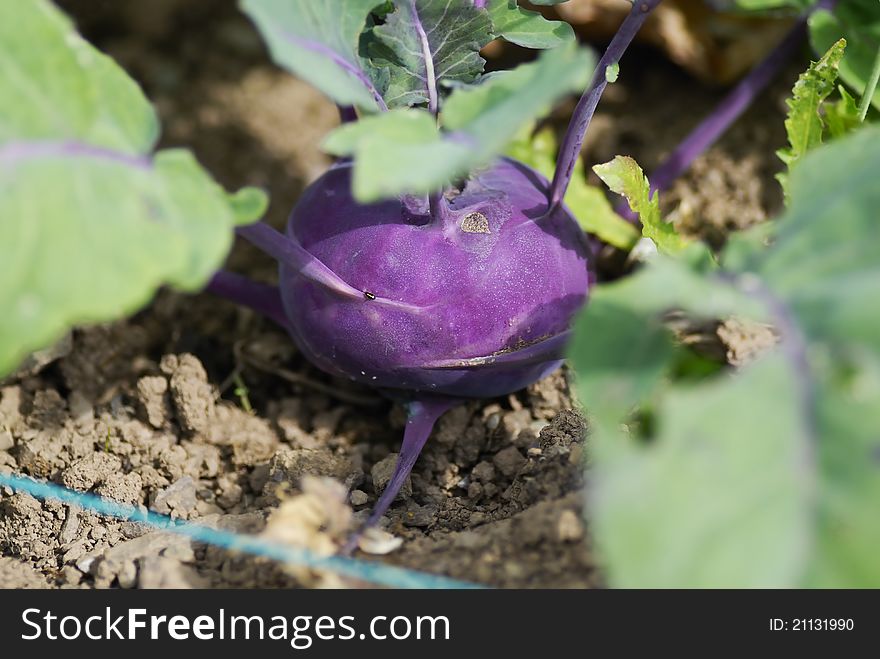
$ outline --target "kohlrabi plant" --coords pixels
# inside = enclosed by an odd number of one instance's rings
[[[183,150],[157,151],[158,119],[138,87],[116,64],[82,40],[48,0],[0,5],[0,376],[9,372],[30,352],[48,345],[76,325],[110,320],[142,307],[163,284],[189,292],[204,289],[260,311],[283,327],[308,359],[326,372],[368,385],[407,405],[409,416],[396,468],[366,524],[376,523],[396,498],[440,414],[468,399],[498,396],[523,388],[572,358],[582,399],[591,419],[590,505],[592,526],[612,585],[879,585],[880,483],[880,318],[874,301],[879,283],[880,133],[870,123],[880,68],[877,0],[737,0],[743,11],[787,11],[797,18],[791,32],[649,176],[626,153],[591,169],[623,202],[617,213],[603,191],[588,184],[579,153],[591,119],[605,87],[627,72],[622,55],[659,0],[637,0],[598,63],[567,26],[509,0],[242,0],[241,7],[259,28],[275,61],[328,96],[339,108],[342,123],[323,143],[336,162],[303,193],[282,233],[260,221],[268,200],[256,189],[228,195]],[[800,77],[789,101],[788,146],[779,152],[787,209],[780,220],[732,237],[719,253],[683,234],[662,215],[659,194],[746,109],[802,42],[807,25],[819,59]],[[668,339],[669,314],[714,320],[735,317],[765,324],[779,345],[734,373],[719,364],[693,369],[700,359]],[[277,287],[219,270],[236,232],[279,263]],[[540,52],[513,70],[487,72],[480,50],[497,38]],[[626,277],[599,284],[594,251],[604,243],[630,255]],[[553,131],[539,122],[562,97],[584,90],[558,146]]]
[[[319,88],[341,106],[348,121],[327,138],[325,148],[341,159],[302,195],[283,235],[262,223],[243,228],[238,233],[280,262],[279,289],[267,312],[281,320],[305,355],[324,370],[380,389],[408,404],[410,416],[397,466],[367,524],[375,523],[397,496],[439,415],[466,398],[499,396],[521,389],[559,367],[574,315],[585,304],[593,276],[589,240],[563,202],[589,121],[607,81],[606,70],[614,67],[655,2],[639,1],[598,67],[565,135],[551,183],[537,170],[501,153],[517,133],[564,95],[584,86],[595,66],[589,52],[577,46],[567,25],[551,22],[506,0],[405,0],[377,3],[373,0],[312,3],[283,0],[244,0],[242,7],[261,29],[277,62]],[[526,47],[546,49],[536,60],[508,71],[485,74],[480,49],[499,36]],[[219,274],[213,284],[243,302],[253,304],[254,296],[246,282]]]

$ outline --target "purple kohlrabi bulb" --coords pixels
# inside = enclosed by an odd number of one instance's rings
[[[360,299],[342,296],[283,264],[280,273],[280,287],[290,332],[305,355],[323,370],[376,387],[459,397],[493,397],[520,389],[559,367],[562,345],[575,313],[585,302],[591,282],[587,237],[563,206],[546,215],[548,181],[533,170],[511,159],[501,159],[488,169],[475,173],[448,203],[449,211],[441,221],[432,221],[425,202],[409,199],[361,205],[352,198],[352,165],[339,162],[306,191],[290,217],[286,234],[352,287],[364,293]]]

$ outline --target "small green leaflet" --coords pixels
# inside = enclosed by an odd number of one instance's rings
[[[517,0],[489,0],[487,6],[492,22],[492,31],[495,36],[524,47],[536,49],[554,48],[574,40],[574,32],[570,25],[562,21],[550,21],[544,18],[540,13],[524,9],[518,6]]]
[[[808,20],[810,39],[814,49],[818,53],[826,52],[838,39],[845,38],[847,43],[846,52],[840,64],[840,74],[842,81],[855,91],[858,98],[862,96],[871,73],[874,61],[880,46],[880,0],[840,0],[832,11],[820,9],[813,12]],[[873,93],[872,105],[880,111],[880,88]]]
[[[137,85],[109,58],[94,49],[75,32],[70,21],[45,0],[0,4],[0,52],[5,72],[0,78],[0,94],[17,102],[0,104],[0,310],[0,375],[8,373],[29,353],[51,344],[76,324],[108,321],[138,310],[151,299],[158,287],[168,284],[184,290],[198,290],[221,264],[231,246],[234,225],[255,220],[267,204],[262,192],[248,189],[228,197],[186,150],[152,151],[158,135],[158,118]]]
[[[587,184],[582,160],[578,159],[565,198],[565,203],[585,232],[595,235],[604,242],[626,251],[632,249],[640,237],[639,231],[614,211],[605,194],[601,189]],[[534,126],[529,125],[506,150],[508,155],[532,167],[549,179],[552,178],[556,165],[557,151],[557,143],[552,128],[547,127],[534,134]]]
[[[838,72],[838,68],[846,47],[846,41],[842,39],[834,44],[817,62],[813,62],[805,73],[801,74],[793,89],[791,98],[786,101],[789,109],[785,124],[790,146],[776,153],[787,166],[790,173],[801,158],[809,151],[823,142],[824,122],[819,110],[825,100],[834,90]],[[783,173],[777,176],[786,192],[788,174]]]
[[[605,75],[607,83],[612,83],[616,82],[619,76],[619,72],[620,68],[618,62],[614,62],[614,63],[606,67]]]
[[[868,127],[807,154],[790,176],[791,203],[769,247],[761,240],[737,241],[723,250],[720,269],[661,254],[627,279],[597,287],[578,321],[571,351],[583,402],[590,412],[592,429],[591,516],[595,537],[613,587],[880,587],[876,548],[880,538],[880,464],[878,460],[880,416],[880,310],[869,302],[880,279],[880,225],[875,218],[880,199],[875,173],[880,170],[880,128]],[[680,310],[692,317],[714,319],[735,316],[771,323],[782,335],[782,345],[735,372],[724,372],[700,383],[670,381],[675,353],[662,320],[669,310]],[[635,409],[652,417],[649,426],[638,426]]]
[[[320,90],[338,104],[344,106],[357,106],[366,110],[377,110],[385,107],[385,103],[367,70],[367,64],[359,56],[359,41],[371,12],[383,0],[240,0],[241,8],[254,22],[267,42],[274,61]]]
[[[687,245],[687,241],[678,233],[673,225],[663,220],[660,214],[658,192],[651,193],[649,181],[635,160],[626,156],[617,156],[610,162],[593,166],[593,170],[612,191],[625,197],[633,211],[638,214],[641,221],[643,236],[652,240],[660,251],[668,253],[678,252]]]
[[[824,103],[825,119],[829,133],[832,139],[838,139],[848,134],[857,128],[860,123],[858,106],[855,100],[843,86],[837,86],[840,99],[833,103]]]
[[[393,11],[385,17],[385,23],[371,29],[367,49],[374,69],[389,77],[383,95],[389,107],[411,106],[418,104],[431,104],[435,110],[439,102],[439,91],[442,84],[474,82],[482,72],[485,63],[478,51],[491,40],[491,23],[486,12],[477,9],[471,0],[396,0]]]
[[[329,136],[324,146],[333,155],[355,156],[354,193],[358,201],[369,202],[406,193],[425,193],[434,190],[467,173],[487,164],[504,149],[522,127],[532,121],[565,94],[582,88],[593,67],[592,55],[573,44],[542,52],[536,61],[499,76],[491,76],[479,85],[455,89],[446,101],[441,115],[442,133],[437,127],[432,115],[421,109],[400,109],[341,127]]]

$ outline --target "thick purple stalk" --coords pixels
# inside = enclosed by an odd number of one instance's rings
[[[430,214],[433,221],[440,223],[445,223],[449,221],[451,217],[451,212],[449,204],[444,195],[444,190],[441,189],[430,194],[428,198]]]
[[[340,122],[343,124],[354,122],[358,119],[357,113],[354,107],[350,106],[337,106],[340,118]]]
[[[351,286],[295,240],[279,232],[264,222],[257,222],[253,224],[238,228],[236,232],[279,263],[296,272],[303,277],[345,298],[362,301],[368,299],[372,304],[394,308],[405,311],[416,312],[423,311],[422,307],[370,294]]]
[[[652,10],[658,6],[662,0],[635,0],[632,8],[616,33],[597,66],[590,85],[581,98],[575,110],[560,149],[554,176],[549,192],[550,213],[557,208],[563,200],[572,176],[588,128],[600,98],[607,84],[606,71],[608,67],[619,62],[624,53]]]
[[[663,161],[649,176],[652,191],[667,189],[675,180],[685,172],[695,159],[717,141],[754,101],[757,97],[779,73],[785,64],[804,39],[806,23],[811,12],[817,9],[830,9],[836,4],[835,0],[822,0],[796,23],[776,47],[729,92],[710,115],[703,120]],[[616,210],[627,219],[637,223],[638,217],[623,200]]]
[[[360,300],[364,298],[364,293],[352,287],[340,278],[315,257],[297,243],[265,223],[259,222],[237,229],[237,234],[249,241],[255,246],[276,260],[299,272],[307,278],[344,297]]]
[[[458,399],[426,398],[409,403],[407,424],[400,452],[391,478],[365,524],[349,538],[342,550],[342,554],[349,554],[356,548],[359,537],[365,529],[373,526],[386,512],[397,496],[410,473],[437,421],[442,414],[461,403]]]
[[[204,290],[241,305],[250,308],[274,321],[286,330],[289,326],[283,307],[280,291],[276,286],[255,282],[241,275],[227,271],[221,270],[216,272]]]

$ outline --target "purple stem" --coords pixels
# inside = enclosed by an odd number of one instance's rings
[[[353,287],[347,283],[321,261],[305,249],[295,240],[279,232],[264,222],[258,222],[239,228],[235,232],[281,264],[296,271],[302,276],[343,297],[360,301],[369,300],[370,304],[381,305],[416,313],[424,311],[425,307],[370,294]]]
[[[477,9],[481,9],[485,8],[486,2],[486,0],[474,0],[474,5]]]
[[[350,286],[325,265],[296,242],[276,230],[264,222],[257,222],[253,224],[238,228],[236,233],[282,264],[297,271],[303,276],[345,297],[360,300],[364,299],[364,293]]]
[[[337,106],[340,118],[340,122],[343,124],[350,123],[356,121],[358,118],[355,108],[351,106]]]
[[[286,330],[288,326],[279,290],[276,286],[255,282],[241,275],[223,270],[216,272],[204,290],[243,306],[250,308],[274,321]]]
[[[805,26],[810,13],[817,9],[830,9],[836,4],[835,0],[821,0],[809,12],[803,15],[774,49],[735,86],[719,104],[714,111],[695,128],[684,139],[649,176],[652,191],[665,190],[681,175],[685,172],[694,160],[714,143],[742,114],[775,77],[805,37]],[[617,209],[622,216],[633,222],[638,222],[638,217],[623,199]]]
[[[349,554],[356,548],[359,538],[365,530],[376,524],[392,504],[413,468],[439,417],[444,413],[462,402],[455,399],[433,398],[412,401],[409,405],[407,423],[401,448],[393,474],[365,524],[349,538],[340,553]]]
[[[450,220],[451,214],[449,204],[444,195],[444,189],[439,190],[429,194],[428,198],[430,215],[433,221],[445,224]]]
[[[607,84],[606,73],[607,67],[619,62],[631,42],[652,10],[656,8],[662,0],[635,0],[632,9],[623,22],[597,65],[590,85],[581,98],[576,107],[559,151],[554,177],[549,192],[549,207],[548,212],[552,212],[563,200],[572,176],[588,128],[598,103]]]

